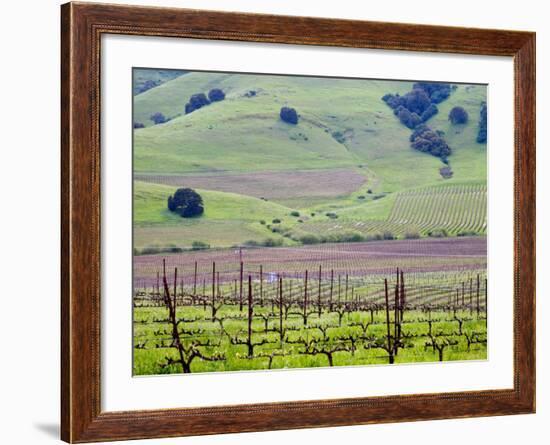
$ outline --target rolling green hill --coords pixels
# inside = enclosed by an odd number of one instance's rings
[[[176,178],[165,183],[175,184],[191,175],[227,175],[227,183],[217,177],[218,190],[200,186],[207,210],[202,218],[183,221],[166,210],[166,196],[176,188],[136,181],[135,202],[136,241],[141,247],[154,243],[166,244],[168,238],[177,245],[189,245],[191,240],[203,240],[213,245],[225,246],[249,240],[262,241],[269,237],[292,243],[291,238],[272,232],[267,226],[273,218],[283,218],[282,227],[289,233],[303,232],[297,219],[288,217],[291,211],[300,211],[303,228],[316,223],[332,223],[326,213],[336,213],[339,221],[349,224],[370,221],[372,229],[362,231],[383,231],[383,221],[389,224],[394,207],[404,200],[406,191],[428,188],[435,193],[444,193],[437,199],[444,204],[448,186],[466,184],[482,187],[486,185],[486,145],[476,143],[480,103],[486,99],[486,86],[457,85],[449,98],[438,105],[439,113],[426,123],[434,129],[442,131],[453,152],[449,158],[453,174],[452,179],[443,179],[438,171],[443,165],[440,159],[410,148],[410,130],[401,124],[381,98],[386,93],[404,94],[412,88],[412,82],[315,78],[308,77],[191,72],[168,81],[134,97],[134,122],[143,123],[147,128],[134,130],[134,170],[137,178],[155,178],[154,182],[162,182],[162,176]],[[309,200],[295,193],[285,198],[277,197],[277,203],[258,198],[258,194],[248,193],[235,180],[235,175],[255,174],[258,181],[267,173],[280,174],[282,179],[291,172],[297,176],[307,171],[319,171],[319,188],[328,190]],[[208,92],[211,88],[221,88],[226,94],[225,100],[213,103],[186,115],[183,108],[192,94]],[[342,180],[343,170],[365,176],[355,191],[341,195],[330,193],[331,183]],[[446,117],[453,106],[463,106],[469,114],[468,124],[452,126]],[[287,124],[278,117],[281,106],[295,107],[300,117],[298,125]],[[155,126],[149,116],[159,111],[171,120]],[[478,203],[460,198],[461,209]],[[443,221],[445,227],[460,227],[460,222]],[[339,177],[326,176],[331,170],[338,171]],[[170,227],[170,236],[160,231],[162,227]],[[399,222],[391,221],[393,231]],[[308,176],[308,185],[316,176]]]
[[[201,220],[226,220],[235,219],[253,221],[258,221],[262,219],[269,220],[276,218],[286,218],[292,210],[281,205],[245,195],[197,189],[203,199],[205,210]],[[134,221],[136,225],[156,223],[167,224],[184,224],[192,219],[183,218],[167,210],[167,197],[175,191],[175,187],[134,181]]]
[[[220,73],[201,73],[193,72],[175,79],[135,97],[134,120],[149,127],[135,131],[135,170],[142,173],[181,174],[194,172],[314,169],[365,165],[370,170],[372,185],[378,185],[379,190],[391,191],[443,182],[437,169],[442,165],[438,158],[412,150],[409,145],[410,130],[403,126],[380,98],[388,92],[403,94],[410,89],[411,83],[370,80],[358,80],[256,75],[245,76]],[[430,126],[444,131],[453,151],[451,160],[456,180],[485,180],[485,145],[475,143],[479,105],[485,98],[485,87],[459,85],[450,98],[439,105],[440,113],[427,122]],[[207,91],[215,87],[226,91],[226,100],[212,104],[187,115],[183,114],[184,105],[192,94]],[[447,120],[448,111],[455,105],[465,106],[470,115],[470,122],[458,129],[452,128]],[[294,106],[300,115],[300,123],[295,126],[283,123],[277,115],[283,105]],[[149,119],[154,112],[161,112],[172,121],[154,127]],[[257,92],[253,98],[244,96],[250,90]]]
[[[284,224],[288,226],[296,224],[296,219],[290,215],[291,209],[278,204],[247,196],[230,193],[197,189],[203,199],[205,211],[202,216],[195,218],[183,218],[167,209],[167,197],[175,192],[175,187],[134,181],[134,208],[135,245],[137,249],[152,245],[165,246],[173,244],[179,246],[190,246],[193,241],[201,241],[216,246],[226,247],[252,240],[258,242],[263,242],[267,239],[284,241],[282,235],[272,232],[269,227]],[[272,224],[273,219],[279,219],[282,223]],[[285,240],[286,244],[292,244],[290,240]]]

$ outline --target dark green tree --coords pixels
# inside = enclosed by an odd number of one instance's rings
[[[481,105],[480,113],[479,128],[478,132],[477,139],[476,139],[478,143],[483,143],[487,141],[487,105],[484,101]]]
[[[431,103],[430,98],[424,90],[416,88],[409,92],[404,96],[405,102],[405,106],[411,113],[415,113],[420,115],[429,107]]]
[[[418,126],[410,137],[411,147],[422,152],[429,153],[434,156],[439,157],[446,163],[447,158],[451,153],[451,149],[441,136],[441,135],[431,129],[425,125]]]
[[[438,109],[436,105],[432,104],[422,113],[421,118],[422,122],[425,122],[438,113]]]
[[[280,111],[280,118],[285,122],[296,125],[298,122],[298,116],[296,111],[294,108],[286,107],[282,107]]]
[[[202,198],[195,190],[188,188],[180,188],[172,195],[168,197],[168,209],[173,212],[177,213],[183,217],[192,217],[201,215],[204,211],[204,207]]]
[[[204,93],[198,93],[191,96],[189,101],[185,106],[185,113],[187,114],[192,112],[205,106],[210,104],[210,102]]]
[[[468,115],[465,109],[459,106],[455,106],[457,107],[452,108],[449,114],[449,119],[453,125],[461,124],[465,124],[468,120]]]
[[[212,102],[221,101],[225,99],[225,93],[220,89],[216,88],[209,90],[208,97],[211,103]]]
[[[417,113],[411,113],[408,109],[403,106],[399,106],[394,112],[399,119],[401,123],[411,129],[413,129],[417,126],[422,123],[422,119],[420,117]]]

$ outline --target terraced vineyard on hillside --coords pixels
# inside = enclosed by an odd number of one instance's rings
[[[423,235],[437,229],[444,229],[451,235],[463,232],[485,233],[487,225],[486,221],[487,213],[487,185],[448,185],[450,186],[431,187],[415,190],[410,190],[398,193],[388,220],[389,224],[408,225],[414,225]]]
[[[386,219],[378,219],[358,218],[354,215],[353,219],[348,219],[344,211],[342,217],[334,220],[311,220],[304,223],[295,228],[296,234],[324,234],[328,236],[338,233],[357,233],[367,236],[382,238],[412,238],[420,236],[432,235],[436,236],[485,234],[487,226],[486,215],[487,189],[486,185],[476,184],[472,185],[448,185],[409,190],[396,193]],[[358,209],[355,214],[360,214]]]

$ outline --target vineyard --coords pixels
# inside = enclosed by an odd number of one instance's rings
[[[487,142],[478,140],[480,110],[487,105],[486,85],[450,84],[442,88],[449,94],[433,96],[443,90],[430,82],[192,71],[170,77],[164,69],[134,68],[133,137],[132,141],[133,375],[147,375],[487,359]],[[420,119],[431,131],[424,130],[426,151],[410,144],[414,128],[420,128]],[[458,124],[448,118],[455,108],[470,118]],[[388,97],[401,107],[388,106]],[[433,150],[435,142],[446,149]]]
[[[412,271],[390,267],[382,269],[364,269],[329,259],[313,267],[314,259],[299,271],[299,261],[285,273],[274,272],[274,263],[261,264],[240,262],[222,264],[204,258],[173,267],[175,259],[154,255],[155,272],[153,279],[136,276],[134,290],[134,371],[135,375],[357,365],[476,359],[485,359],[487,344],[487,282],[483,263],[453,270]],[[220,251],[217,259],[225,259]]]
[[[416,190],[406,191],[398,193],[388,220],[389,224],[413,225],[423,234],[435,229],[444,229],[450,234],[456,234],[462,232],[485,233],[486,229],[487,193],[487,185],[455,185],[440,187],[432,187]]]
[[[347,219],[345,211],[341,219],[330,221],[309,221],[301,225],[296,231],[300,234],[304,233],[315,234],[322,233],[328,235],[335,233],[359,233],[363,235],[382,235],[386,233],[393,237],[422,236],[444,231],[446,235],[458,235],[485,234],[487,226],[486,215],[487,189],[486,185],[474,184],[472,185],[444,185],[408,190],[396,193],[392,206],[386,219]]]

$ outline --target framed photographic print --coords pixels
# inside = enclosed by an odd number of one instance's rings
[[[146,7],[69,3],[62,6],[62,435],[68,443],[527,413],[535,410],[535,37],[534,33]]]

